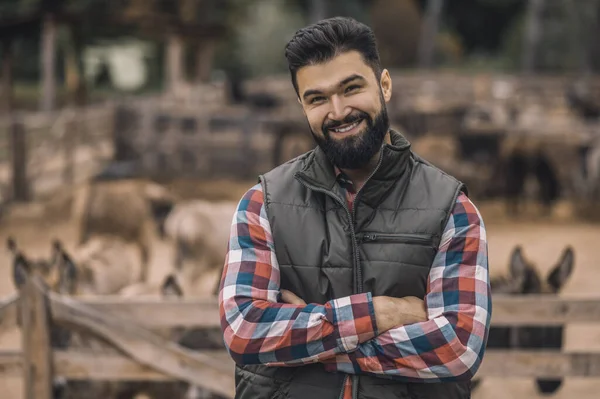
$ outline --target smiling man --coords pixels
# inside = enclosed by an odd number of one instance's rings
[[[243,197],[234,216],[219,297],[222,330],[229,353],[236,362],[236,398],[304,398],[315,399],[362,398],[470,398],[470,381],[482,361],[489,328],[491,309],[486,233],[480,214],[467,195],[464,185],[411,152],[410,143],[398,132],[390,129],[386,106],[392,95],[392,82],[388,71],[381,68],[374,34],[370,28],[348,17],[327,19],[299,30],[285,48],[292,82],[317,145],[315,149],[268,172]]]

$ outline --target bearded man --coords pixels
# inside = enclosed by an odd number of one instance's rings
[[[227,349],[236,363],[236,398],[301,398],[318,399],[359,398],[470,398],[470,381],[482,362],[491,318],[491,305],[486,234],[481,215],[469,199],[464,185],[411,152],[410,143],[398,132],[390,128],[386,107],[392,96],[392,81],[388,71],[381,67],[374,33],[369,27],[350,18],[330,18],[299,30],[285,48],[293,85],[317,145],[315,149],[260,176],[260,182],[243,196],[233,219],[227,256],[220,286],[219,299],[222,329]]]

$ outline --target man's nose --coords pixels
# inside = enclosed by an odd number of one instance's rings
[[[351,111],[349,107],[348,108],[343,100],[340,96],[335,95],[331,97],[330,104],[330,110],[328,118],[332,120],[342,121],[345,117],[349,115]]]

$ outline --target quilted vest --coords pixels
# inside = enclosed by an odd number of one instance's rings
[[[260,176],[281,276],[281,288],[290,290],[309,303],[324,303],[332,299],[363,292],[394,297],[415,296],[424,299],[429,271],[437,251],[444,228],[460,192],[467,190],[463,184],[412,153],[409,142],[399,133],[391,131],[391,144],[384,144],[377,168],[356,196],[352,212],[348,207],[338,188],[333,166],[321,149],[317,148]],[[339,399],[346,374],[326,372],[320,363],[299,367],[268,367],[260,365],[236,366],[236,398],[243,399]],[[432,383],[407,383],[365,375],[353,376],[353,397],[358,399],[453,398],[470,398],[470,382]]]

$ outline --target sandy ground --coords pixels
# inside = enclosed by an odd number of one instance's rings
[[[523,245],[526,256],[537,264],[544,275],[557,261],[562,250],[567,244],[574,247],[576,260],[573,274],[562,293],[600,295],[600,247],[597,242],[600,237],[600,224],[585,224],[581,222],[573,222],[567,205],[561,204],[552,218],[545,220],[535,216],[525,221],[508,220],[502,216],[501,207],[497,204],[478,204],[486,223],[488,233],[491,274],[499,274],[506,270],[510,253],[515,245]],[[0,223],[0,298],[14,292],[10,267],[11,259],[4,247],[6,237],[11,234],[26,251],[33,256],[47,256],[50,252],[50,239],[56,237],[64,241],[68,248],[72,246],[76,236],[74,226],[64,222],[62,215],[52,212],[52,216],[41,217],[42,212],[39,207],[17,209]],[[484,380],[479,388],[472,396],[476,399],[532,398],[541,397],[536,392],[533,380],[513,378],[509,379],[488,378]],[[224,182],[202,184],[181,182],[170,186],[184,197],[227,198],[239,198],[254,182],[240,183]],[[600,351],[600,325],[568,325],[566,332],[566,351]],[[572,379],[566,380],[563,386],[553,397],[558,399],[575,398],[596,398],[600,389],[600,379]],[[153,251],[150,280],[159,281],[170,267],[171,248],[162,242],[156,242]],[[18,376],[0,378],[0,396],[4,399],[21,398],[21,380]],[[20,332],[16,329],[0,334],[0,349],[18,349],[20,345]]]

